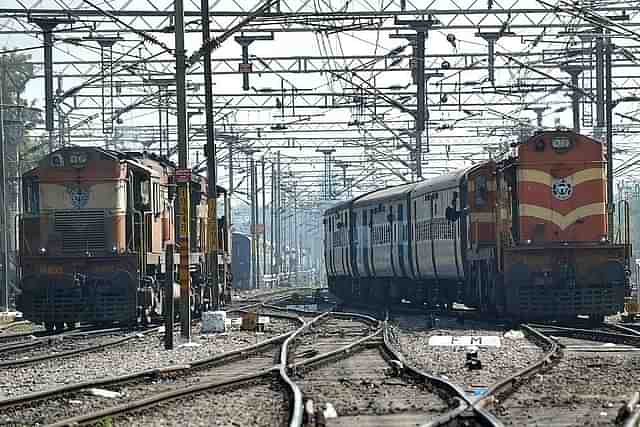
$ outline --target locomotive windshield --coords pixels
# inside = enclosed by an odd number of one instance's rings
[[[551,140],[551,145],[553,149],[558,150],[567,150],[571,148],[571,140],[569,137],[565,136],[561,136],[559,137],[553,137]]]

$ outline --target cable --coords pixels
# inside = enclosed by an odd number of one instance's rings
[[[16,53],[27,51],[34,50],[42,49],[42,46],[36,46],[32,47],[22,48],[17,48],[5,50],[0,50],[0,55],[2,55]]]
[[[89,0],[82,0],[82,1],[95,9],[100,13],[116,22],[141,37],[145,40],[160,47],[165,51],[175,55],[175,52],[164,43],[160,41],[156,38],[154,36],[150,35],[143,31],[137,29],[126,23],[116,16],[111,13],[104,10],[99,7],[93,3]]]
[[[224,32],[223,34],[218,37],[213,37],[206,42],[195,52],[191,56],[187,62],[187,68],[189,68],[199,61],[206,51],[211,52],[216,49],[225,41],[235,33],[250,22],[257,18],[260,14],[269,9],[281,0],[267,0],[253,12],[248,15],[237,24]]]

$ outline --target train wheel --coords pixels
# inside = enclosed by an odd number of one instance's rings
[[[54,330],[54,323],[52,322],[45,322],[44,325],[47,332],[52,333]]]
[[[55,325],[56,331],[57,333],[61,333],[64,331],[65,327],[64,322],[56,322]]]

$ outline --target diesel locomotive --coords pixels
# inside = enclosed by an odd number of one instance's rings
[[[167,244],[175,244],[176,226],[175,188],[174,179],[176,166],[166,158],[145,152],[121,152],[92,147],[66,147],[52,153],[41,160],[37,166],[22,176],[24,212],[18,220],[20,291],[16,302],[25,319],[44,324],[48,330],[61,329],[79,322],[133,324],[162,314],[163,300],[163,285],[168,273],[175,280],[175,272],[166,272]],[[230,289],[226,280],[230,266],[228,225],[224,215],[218,218],[218,283],[215,290],[207,281],[206,251],[213,242],[207,242],[207,179],[193,173],[190,185],[191,222],[190,227],[190,280],[192,291],[191,309],[196,312],[206,309],[215,302],[221,303],[230,299]],[[216,196],[224,198],[225,210],[229,209],[226,190],[218,186]],[[177,269],[179,258],[176,250],[173,262]],[[174,284],[174,299],[179,295]]]
[[[628,286],[630,244],[623,238],[615,242],[608,239],[606,202],[605,155],[601,142],[566,130],[539,131],[524,142],[513,144],[514,155],[499,162],[489,161],[435,178],[371,192],[334,206],[325,211],[323,219],[325,258],[329,289],[343,300],[372,304],[405,303],[449,308],[456,302],[488,312],[519,319],[571,319],[585,314],[595,321],[622,310]]]

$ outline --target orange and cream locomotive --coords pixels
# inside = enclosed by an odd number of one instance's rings
[[[174,174],[176,165],[165,159],[148,153],[125,153],[93,147],[67,147],[54,152],[40,161],[37,167],[23,175],[24,214],[20,217],[19,238],[19,251],[21,282],[17,305],[27,320],[44,323],[47,329],[61,329],[77,322],[102,323],[118,322],[130,324],[162,312],[162,286],[166,273],[166,246],[175,242]],[[192,219],[191,226],[191,281],[194,310],[201,310],[214,303],[213,297],[228,298],[229,290],[223,281],[218,284],[218,292],[213,292],[206,279],[207,271],[205,256],[207,248],[207,180],[193,173],[190,189]],[[228,237],[223,217],[219,221],[219,240],[223,252],[228,251]],[[220,278],[226,278],[227,256],[222,256],[218,266]],[[226,196],[226,191],[219,186],[216,194]],[[180,262],[175,254],[175,265]]]

